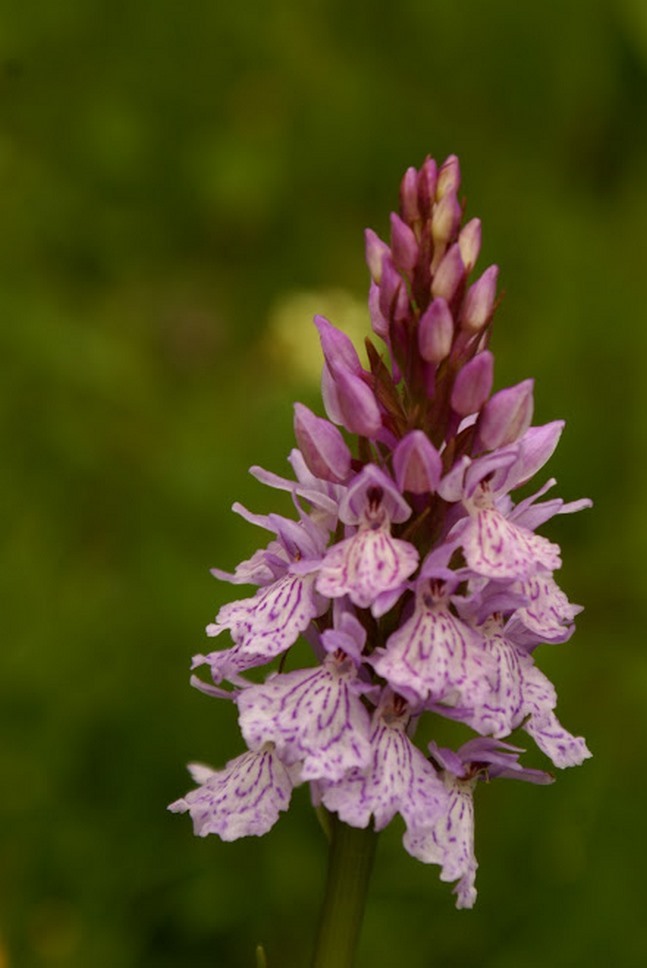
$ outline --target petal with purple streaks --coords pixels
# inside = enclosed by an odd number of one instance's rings
[[[267,741],[274,742],[283,761],[288,764],[302,762],[302,780],[322,779],[337,780],[353,767],[365,767],[370,757],[369,735],[370,725],[368,713],[352,684],[356,677],[352,660],[338,661],[331,656],[324,666],[274,676],[261,685],[250,686],[238,695],[239,721],[244,738],[251,748],[257,748]]]
[[[329,598],[336,598],[348,594],[355,605],[361,608],[368,608],[381,593],[397,588],[404,583],[418,565],[418,553],[411,543],[392,537],[387,529],[381,528],[375,530],[365,528],[359,530],[355,535],[332,546],[327,553],[321,566],[316,587],[321,594]]]
[[[273,748],[269,745],[256,752],[248,751],[228,763],[223,770],[213,771],[199,765],[192,769],[193,776],[201,785],[170,805],[168,809],[173,812],[189,812],[193,821],[195,835],[204,836],[215,832],[223,841],[231,841],[244,836],[260,836],[268,832],[278,819],[280,812],[288,808],[293,784],[287,769],[278,758]]]

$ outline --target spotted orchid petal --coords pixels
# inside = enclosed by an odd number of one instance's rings
[[[494,579],[527,577],[541,570],[551,571],[561,566],[560,550],[558,546],[547,539],[511,522],[495,507],[476,509],[462,535],[462,543],[468,567],[478,574]]]
[[[373,731],[370,737],[371,759],[364,769],[354,768],[336,783],[322,783],[321,798],[326,807],[339,815],[340,819],[351,826],[365,828],[373,817],[375,830],[381,830],[392,820],[396,813],[401,813],[408,827],[430,822],[443,811],[445,803],[445,791],[436,771],[406,734],[405,721],[399,718],[390,721],[378,711],[374,717]]]
[[[392,689],[415,702],[437,702],[460,703],[464,697],[480,695],[485,688],[488,659],[484,652],[478,635],[450,611],[447,597],[441,592],[434,594],[433,587],[426,583],[427,588],[418,592],[414,613],[388,639],[385,650],[378,650],[370,660],[375,671],[387,681]]]
[[[207,627],[207,635],[214,637],[229,629],[235,644],[232,649],[210,653],[204,660],[210,665],[214,680],[218,682],[232,674],[267,662],[286,651],[306,628],[314,617],[321,613],[322,601],[315,591],[316,574],[296,575],[288,573],[271,585],[261,589],[251,598],[233,602],[223,606],[216,617],[216,621]]]
[[[475,877],[478,865],[474,851],[474,812],[473,791],[476,780],[464,781],[445,773],[445,784],[448,796],[447,809],[433,825],[427,828],[410,829],[405,832],[403,842],[405,848],[411,855],[424,863],[441,865],[440,880],[448,882],[459,880],[453,891],[457,895],[456,908],[472,908],[476,899]]]
[[[327,552],[320,569],[316,584],[317,592],[331,599],[347,594],[355,605],[361,608],[369,608],[382,593],[400,588],[417,567],[418,553],[414,546],[405,541],[393,538],[385,528],[376,530],[360,529],[355,535],[336,544]]]
[[[371,754],[369,742],[370,724],[369,715],[360,698],[355,667],[351,660],[329,657],[323,666],[273,676],[261,685],[251,686],[238,694],[239,722],[243,736],[250,749],[260,748],[266,742],[273,742],[285,764],[302,763],[302,780],[326,779],[335,781],[341,779],[348,770],[366,765]]]
[[[215,771],[201,765],[190,767],[194,779],[201,785],[170,805],[168,809],[175,813],[190,812],[196,835],[203,837],[213,833],[225,841],[232,841],[245,836],[262,836],[275,825],[281,811],[287,810],[294,784],[289,772],[278,758],[274,749],[269,744],[258,751],[249,751],[229,762],[223,770]]]

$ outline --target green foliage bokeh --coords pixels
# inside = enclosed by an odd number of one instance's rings
[[[242,751],[233,709],[188,688],[190,657],[207,646],[202,629],[232,592],[209,577],[209,566],[232,567],[256,547],[260,536],[228,511],[234,500],[268,511],[275,500],[245,473],[255,462],[282,473],[292,441],[292,400],[301,399],[318,409],[316,385],[290,345],[310,359],[318,350],[310,317],[330,305],[357,307],[367,289],[362,232],[367,224],[384,234],[405,167],[459,153],[468,214],[483,218],[483,266],[497,261],[505,294],[495,333],[497,387],[535,376],[537,421],[566,417],[568,430],[550,467],[566,500],[591,495],[596,509],[548,526],[564,550],[563,587],[587,608],[569,645],[541,650],[540,665],[557,683],[564,725],[587,737],[595,758],[546,789],[504,782],[478,790],[477,837],[479,899],[473,912],[455,912],[449,887],[403,852],[397,824],[382,836],[362,943],[360,965],[406,964],[410,968],[557,968],[640,965],[647,961],[644,818],[647,669],[644,647],[647,407],[644,242],[647,225],[647,17],[642,0],[568,0],[554,7],[511,0],[385,3],[281,0],[245,3],[6,0],[0,9],[0,344],[3,641],[0,651],[0,968],[240,968],[253,964],[256,942],[265,943],[270,968],[306,965],[322,889],[326,847],[303,789],[268,837],[229,844],[192,838],[189,821],[164,809],[191,785],[183,766],[192,759],[220,765]]]

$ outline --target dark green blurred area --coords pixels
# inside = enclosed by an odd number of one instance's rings
[[[565,499],[592,496],[596,509],[552,522],[545,532],[563,545],[563,588],[587,609],[570,644],[542,650],[539,663],[558,685],[562,722],[587,738],[595,758],[546,789],[504,782],[480,788],[477,803],[478,902],[474,912],[456,912],[448,885],[404,853],[397,824],[381,838],[359,965],[413,968],[561,968],[647,964],[645,919],[647,668],[644,646],[647,438],[645,267],[647,218],[647,8],[641,0],[568,0],[552,7],[509,0],[375,4],[334,0],[237,3],[5,0],[0,9],[0,270],[3,458],[0,473],[3,514],[1,694],[0,968],[202,968],[252,966],[255,943],[266,943],[270,968],[299,968],[307,963],[321,894],[326,848],[303,788],[268,837],[229,844],[193,838],[188,820],[164,809],[191,786],[183,764],[194,759],[220,765],[242,751],[233,708],[189,689],[189,658],[207,646],[202,629],[232,592],[209,577],[209,566],[232,567],[265,539],[228,511],[234,499],[264,511],[277,505],[245,472],[255,462],[282,473],[292,441],[292,401],[298,397],[321,411],[315,383],[273,349],[273,321],[298,293],[304,315],[294,319],[294,344],[316,351],[310,317],[330,298],[365,299],[362,231],[368,224],[384,234],[405,167],[458,152],[469,215],[482,217],[485,243],[480,266],[497,261],[505,294],[496,331],[497,387],[536,376],[537,422],[566,417],[568,429],[550,468]]]

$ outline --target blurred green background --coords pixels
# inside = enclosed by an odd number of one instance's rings
[[[562,722],[587,738],[595,758],[546,789],[501,782],[477,792],[478,903],[473,912],[455,912],[448,885],[403,852],[396,823],[381,838],[359,966],[401,964],[414,968],[558,968],[646,964],[647,665],[644,646],[646,440],[647,6],[642,0],[568,0],[551,6],[521,0],[252,2],[77,0],[5,0],[0,6],[0,322],[3,642],[0,654],[0,968],[202,968],[251,966],[255,942],[265,942],[271,968],[307,965],[321,893],[326,849],[303,788],[270,835],[231,844],[193,838],[188,820],[164,809],[191,786],[183,765],[194,758],[219,766],[242,750],[233,708],[189,689],[189,657],[206,646],[203,627],[232,592],[209,577],[209,566],[232,567],[265,539],[228,510],[234,499],[264,511],[277,505],[245,472],[253,462],[283,473],[292,438],[292,401],[299,398],[319,410],[312,314],[327,311],[337,324],[367,326],[363,228],[385,233],[403,170],[431,155],[460,154],[468,213],[484,220],[483,266],[498,262],[505,296],[495,332],[497,387],[536,376],[537,422],[565,417],[568,429],[550,468],[565,499],[592,496],[595,510],[552,522],[545,532],[564,546],[562,584],[573,600],[587,605],[570,644],[542,650],[539,663],[558,685]]]

